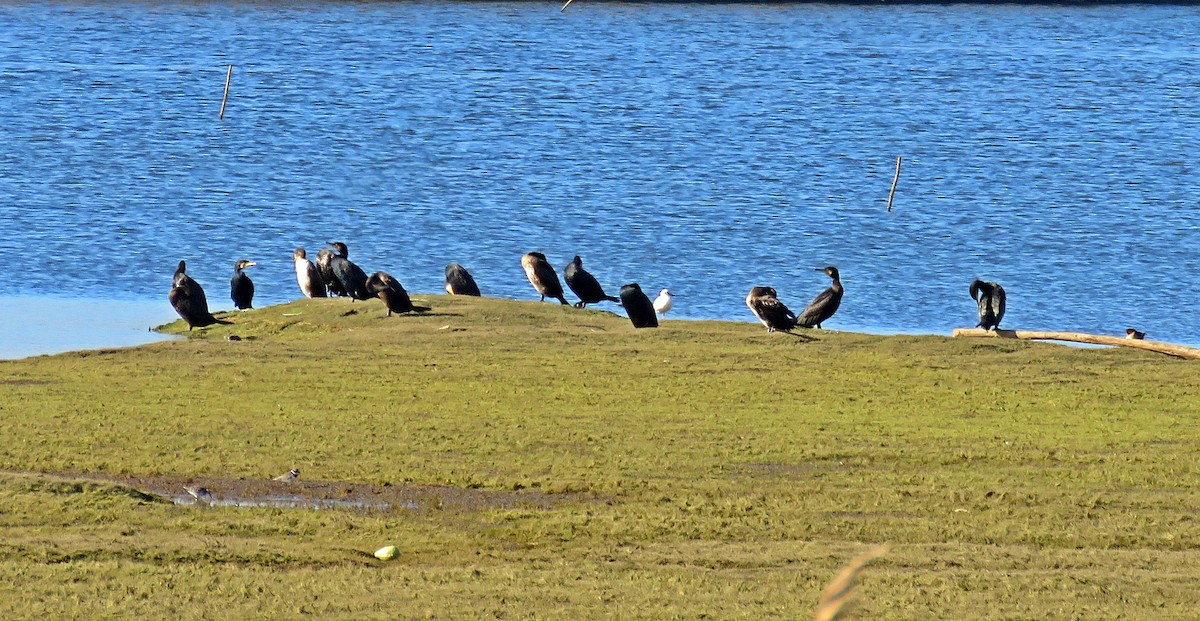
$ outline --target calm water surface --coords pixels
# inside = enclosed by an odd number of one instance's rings
[[[0,3],[0,219],[9,249],[0,277],[0,292],[48,300],[84,298],[166,306],[172,270],[184,258],[216,308],[229,308],[228,281],[236,258],[254,259],[258,306],[296,298],[290,251],[342,239],[365,270],[388,270],[411,291],[439,292],[446,262],[466,264],[488,296],[533,298],[518,262],[523,251],[542,250],[560,270],[576,253],[610,291],[635,280],[652,294],[664,286],[678,292],[675,317],[753,320],[742,301],[751,285],[771,285],[796,309],[829,284],[813,267],[839,266],[848,294],[830,329],[944,333],[976,321],[966,287],[975,276],[1002,282],[1009,293],[1008,327],[1117,333],[1136,325],[1157,339],[1200,344],[1195,317],[1200,276],[1197,154],[1200,150],[1200,7],[1126,7],[724,5],[579,3],[559,14],[557,2]],[[905,157],[893,213],[884,209],[897,154]],[[226,117],[217,119],[228,64],[235,65]],[[0,330],[0,350],[13,349],[13,330]],[[23,312],[4,298],[0,315]]]

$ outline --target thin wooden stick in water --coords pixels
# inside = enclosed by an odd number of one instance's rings
[[[562,12],[570,5],[573,0],[567,0],[567,2],[560,8],[560,12]]]
[[[887,203],[887,211],[892,212],[892,207],[894,195],[897,185],[901,166],[902,156],[897,156],[895,175],[890,190]]]
[[[225,111],[233,67],[233,65],[229,65],[226,78],[223,97],[219,114],[219,120],[223,119],[224,111]]]

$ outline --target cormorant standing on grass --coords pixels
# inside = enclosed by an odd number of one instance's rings
[[[795,324],[800,327],[810,328],[814,327],[821,328],[823,322],[833,316],[838,309],[843,296],[844,290],[840,281],[838,269],[832,266],[822,268],[815,268],[815,271],[823,272],[832,279],[832,285],[817,296],[796,319]]]
[[[445,271],[445,289],[448,294],[453,295],[480,296],[480,291],[471,274],[462,266],[456,263],[453,263],[446,266]]]
[[[585,308],[587,304],[605,301],[620,302],[619,298],[612,296],[606,295],[602,287],[595,277],[585,270],[580,257],[576,256],[566,267],[564,273],[565,279],[568,286],[580,300],[575,306],[579,308]]]
[[[751,289],[745,300],[746,304],[758,319],[768,328],[768,332],[780,331],[789,332],[796,326],[796,318],[793,312],[778,299],[776,290],[771,287],[756,286]]]
[[[298,285],[303,295],[308,298],[326,297],[326,288],[318,269],[307,257],[305,249],[301,247],[296,249],[293,254],[295,272]]]
[[[328,242],[329,246],[336,252],[330,262],[330,266],[334,276],[348,296],[358,300],[367,300],[375,296],[366,289],[367,276],[363,270],[348,259],[348,247],[343,242]]]
[[[541,301],[545,301],[547,296],[559,300],[562,305],[569,305],[564,296],[562,286],[555,271],[546,258],[544,254],[536,252],[531,252],[523,255],[521,259],[521,263],[528,279],[535,289],[541,296]]]
[[[328,292],[329,296],[335,296],[339,297],[348,295],[333,271],[332,264],[335,255],[333,251],[327,248],[323,248],[318,251],[316,264],[321,280]]]
[[[393,313],[426,312],[432,309],[427,307],[413,305],[406,291],[395,278],[384,272],[375,272],[366,280],[365,287],[368,292],[380,298],[385,304],[388,309],[389,318]]]
[[[657,328],[659,323],[651,301],[644,293],[636,282],[621,286],[619,293],[621,302],[631,322],[635,328]]]
[[[997,330],[1005,313],[1006,303],[1006,294],[1002,286],[995,282],[986,282],[976,279],[970,284],[969,291],[972,298],[977,301],[979,322],[977,326],[987,330]]]
[[[215,324],[227,324],[231,322],[215,318],[209,311],[205,294],[201,286],[186,273],[186,262],[181,259],[173,277],[173,286],[169,293],[168,298],[172,306],[180,316],[189,326],[189,330],[195,327],[203,327]]]
[[[231,280],[231,298],[235,307],[240,310],[252,309],[252,302],[255,290],[253,282],[242,270],[248,267],[255,266],[255,263],[245,259],[240,259],[235,264],[235,272]]]

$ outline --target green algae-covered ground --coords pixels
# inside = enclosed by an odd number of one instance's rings
[[[810,618],[820,589],[850,558],[880,542],[892,547],[864,572],[850,619],[1192,619],[1200,606],[1200,431],[1200,364],[1140,351],[927,336],[874,336],[824,331],[768,334],[758,323],[666,321],[661,329],[634,331],[624,317],[549,304],[418,295],[436,309],[430,315],[385,317],[381,302],[307,300],[227,316],[234,324],[190,331],[189,338],[130,349],[82,352],[0,363],[0,596],[8,618],[500,618],[717,619]],[[422,494],[420,502],[362,509],[208,506],[170,502],[183,484],[206,484],[218,495],[249,494],[293,466],[322,493]],[[379,562],[370,553],[388,543],[402,548],[398,560]]]

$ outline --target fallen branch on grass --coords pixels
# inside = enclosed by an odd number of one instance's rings
[[[1136,348],[1192,360],[1200,360],[1200,348],[1186,346],[1156,341],[1072,332],[1013,330],[1001,330],[989,331],[978,328],[963,329],[959,328],[953,330],[953,337],[977,337],[1010,338],[1025,340],[1053,340]]]

